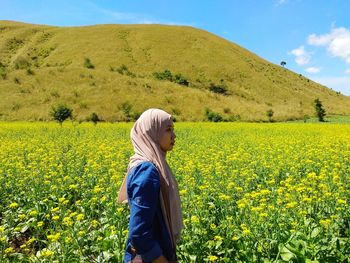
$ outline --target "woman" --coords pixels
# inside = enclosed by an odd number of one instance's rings
[[[171,115],[159,109],[149,109],[143,113],[135,123],[131,131],[131,138],[135,153],[130,159],[127,175],[124,180],[119,193],[118,202],[128,202],[130,207],[129,233],[123,262],[177,262],[175,253],[176,249],[176,244],[179,240],[181,230],[183,226],[180,200],[177,183],[166,161],[166,153],[172,149],[174,145],[176,136],[175,136],[173,123]]]

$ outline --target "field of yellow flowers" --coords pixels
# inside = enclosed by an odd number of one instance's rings
[[[176,148],[168,154],[168,161],[179,183],[185,226],[178,252],[180,262],[350,262],[350,124],[310,124],[188,123],[176,123],[175,128],[177,136]],[[129,207],[117,204],[116,199],[132,150],[129,133],[132,124],[84,124],[64,123],[62,127],[55,123],[0,123],[0,262],[122,262],[127,231]]]

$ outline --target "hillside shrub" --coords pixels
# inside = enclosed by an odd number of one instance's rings
[[[115,70],[120,74],[129,76],[133,78],[136,77],[136,74],[130,71],[127,66],[123,64],[124,65],[122,65],[118,68]]]
[[[224,120],[222,116],[218,113],[214,112],[208,108],[205,108],[205,114],[206,120],[207,120],[211,122],[222,122]]]
[[[172,81],[173,79],[173,78],[172,74],[170,70],[167,69],[162,72],[155,72],[153,73],[154,77],[158,80],[165,80]]]
[[[19,39],[15,37],[11,39],[10,39],[7,44],[8,49],[11,51],[15,51],[19,48],[24,45],[24,41],[21,39]]]
[[[65,105],[61,104],[56,107],[52,107],[50,114],[53,118],[53,119],[57,121],[62,125],[62,124],[65,120],[69,118],[72,119],[72,114],[73,110]]]
[[[173,79],[174,82],[180,85],[187,86],[189,86],[189,82],[180,74],[176,74]]]
[[[89,58],[85,58],[84,61],[84,66],[89,69],[94,69],[95,67],[92,63],[90,59]]]
[[[170,70],[167,69],[162,72],[154,72],[153,75],[155,79],[160,80],[165,80],[176,83],[180,85],[187,86],[189,86],[190,83],[189,82],[186,78],[179,73],[173,76],[173,75]]]
[[[212,92],[223,95],[228,95],[228,90],[226,84],[222,83],[221,84],[217,84],[211,83],[209,87],[209,90]]]

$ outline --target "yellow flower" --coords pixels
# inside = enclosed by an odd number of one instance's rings
[[[4,250],[5,254],[10,254],[15,252],[15,251],[13,247],[10,247]]]
[[[191,222],[193,223],[197,223],[201,220],[198,219],[200,218],[194,215],[192,216],[191,217]]]
[[[312,202],[312,198],[308,197],[305,197],[301,200],[307,203],[311,203]]]
[[[71,184],[70,186],[69,184],[69,189],[71,190],[75,190],[79,187],[75,184]]]
[[[210,255],[208,258],[209,261],[214,262],[212,261],[217,261],[218,257],[214,255]]]
[[[216,225],[212,223],[210,226],[210,228],[214,230],[215,229],[218,227]]]
[[[259,216],[263,218],[267,218],[268,217],[268,213],[264,212],[265,213],[260,213]]]
[[[18,203],[14,202],[10,204],[9,207],[12,208],[17,208],[18,207]]]
[[[84,214],[78,214],[76,218],[77,221],[82,221],[84,218]]]
[[[58,212],[60,208],[58,207],[54,207],[56,208],[52,208],[51,211],[53,213],[57,212],[57,210]]]
[[[342,199],[338,199],[337,202],[339,205],[342,205],[347,203],[346,200]]]
[[[224,194],[220,194],[219,197],[220,200],[225,201],[229,200],[232,198],[229,196]]]
[[[34,242],[35,240],[36,242],[36,238],[33,237],[31,238],[27,241],[27,244],[30,244]]]
[[[244,229],[243,232],[244,235],[248,235],[252,232],[248,229]]]
[[[93,192],[96,194],[102,192],[103,188],[97,185],[96,187],[95,185]]]
[[[34,210],[30,212],[29,215],[32,216],[37,216],[38,215],[38,211]]]
[[[47,236],[47,239],[52,242],[54,242],[58,241],[61,235],[60,233],[55,233],[57,234],[52,234]]]
[[[290,202],[286,204],[286,208],[293,208],[297,206],[297,202]]]
[[[55,221],[56,221],[60,219],[60,216],[56,215],[51,218]]]
[[[22,221],[26,218],[26,215],[22,214],[19,214],[18,217],[19,220]]]
[[[63,220],[63,224],[67,226],[72,226],[74,224],[73,220],[69,217],[64,217]]]
[[[44,248],[44,249],[40,251],[40,257],[46,257],[46,258],[50,257],[54,255],[54,252],[48,249]]]
[[[75,217],[77,214],[77,212],[72,212],[72,214],[71,212],[69,216],[71,217]]]
[[[97,220],[93,220],[91,223],[92,227],[96,228],[94,227],[98,226],[99,222]]]
[[[187,194],[187,190],[185,189],[181,190],[179,192],[180,195],[186,195]]]
[[[37,227],[41,227],[45,224],[44,223],[43,221],[40,221],[37,223]]]
[[[230,239],[233,241],[237,241],[239,238],[240,237],[234,236]]]
[[[217,234],[214,238],[215,241],[220,241],[224,239],[220,236],[218,235]]]
[[[320,221],[320,225],[326,228],[328,228],[331,223],[331,220],[329,219],[321,219]]]

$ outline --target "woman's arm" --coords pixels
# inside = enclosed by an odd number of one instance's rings
[[[129,228],[131,241],[131,244],[136,251],[136,253],[140,255],[144,261],[159,262],[168,262],[166,261],[153,261],[156,260],[161,260],[166,258],[162,256],[163,252],[158,243],[153,236],[153,225],[159,203],[160,183],[160,178],[157,170],[152,163],[147,163],[140,165],[131,178],[130,185],[130,193],[129,191],[131,201],[130,220]]]

